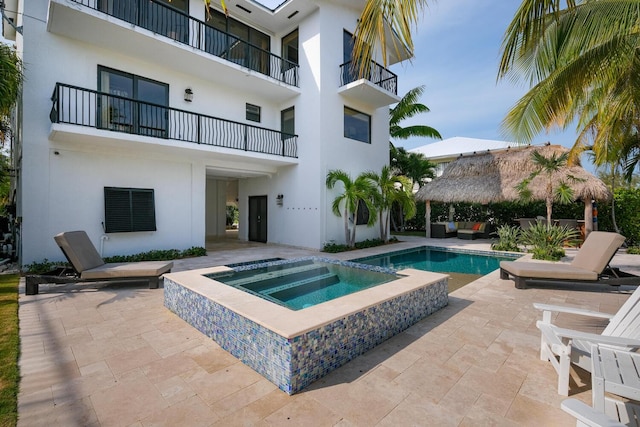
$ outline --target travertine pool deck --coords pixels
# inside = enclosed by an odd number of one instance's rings
[[[448,306],[324,377],[296,395],[289,396],[165,308],[162,289],[147,289],[144,284],[110,285],[74,285],[45,289],[39,295],[27,296],[20,290],[21,383],[19,397],[19,426],[168,426],[301,425],[378,426],[575,425],[575,421],[559,408],[563,397],[556,394],[556,373],[549,364],[539,360],[539,334],[534,322],[541,316],[531,307],[533,302],[574,305],[614,313],[629,295],[601,287],[599,292],[550,288],[515,289],[512,280],[500,280],[498,270],[450,294]],[[207,257],[176,261],[174,272],[254,259],[299,257],[318,253],[287,247],[238,243],[209,252]],[[375,248],[332,256],[339,259],[349,259],[418,245],[433,245],[488,249],[487,242],[444,239],[403,238],[404,242],[385,248]],[[571,396],[590,403],[589,373],[577,372],[571,385]],[[611,264],[640,275],[640,257],[619,253]],[[598,332],[604,325],[568,316],[557,319],[561,325]]]

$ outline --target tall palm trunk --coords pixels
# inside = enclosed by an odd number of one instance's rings
[[[618,233],[620,233],[619,227],[618,227],[616,219],[615,208],[615,197],[612,197],[611,206],[611,213],[612,221],[614,228],[614,230]],[[611,166],[611,174],[612,178],[611,189],[612,194],[615,196],[616,181],[616,173],[617,165],[613,164]]]
[[[379,215],[379,226],[380,236],[381,240],[385,241],[386,236],[385,232],[386,234],[385,226],[383,225],[384,219],[384,215],[383,210],[380,210]]]
[[[358,209],[357,204],[352,215],[353,217],[353,221],[350,238],[348,240],[348,246],[352,248],[355,247],[356,231],[357,217]]]
[[[547,227],[551,227],[552,223],[551,217],[552,217],[553,195],[553,185],[550,176],[547,185],[547,194],[545,199],[546,205],[546,207]]]
[[[350,235],[348,223],[348,210],[346,206],[343,214],[344,220],[345,241],[349,247],[350,239]]]

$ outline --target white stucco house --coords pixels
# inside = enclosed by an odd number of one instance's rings
[[[251,0],[228,1],[230,16],[226,18],[215,0],[208,15],[202,0],[5,0],[6,11],[18,11],[13,17],[19,32],[5,26],[5,36],[13,37],[25,64],[25,83],[18,111],[14,147],[16,175],[15,200],[19,235],[18,254],[22,263],[63,258],[52,237],[63,230],[85,230],[103,256],[137,253],[148,250],[205,246],[206,239],[225,234],[226,204],[236,203],[240,211],[239,239],[319,249],[328,241],[344,242],[343,221],[331,212],[331,203],[341,189],[327,190],[325,181],[328,170],[343,169],[355,176],[365,170],[380,170],[388,161],[388,105],[398,102],[396,74],[375,63],[368,78],[358,80],[350,70],[352,39],[365,0],[288,0],[273,9]],[[378,227],[359,227],[358,238],[376,238]],[[392,64],[409,58],[386,46]]]
[[[461,156],[490,152],[495,152],[510,149],[516,149],[523,146],[513,142],[463,137],[454,137],[427,144],[408,150],[408,152],[414,152],[423,154],[429,160],[436,165],[436,176],[441,176],[446,166],[457,158]]]

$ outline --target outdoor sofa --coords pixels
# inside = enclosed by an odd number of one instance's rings
[[[490,223],[486,222],[460,221],[453,221],[449,222],[440,222],[431,224],[431,238],[442,238],[457,237],[461,239],[473,240],[478,239],[488,239],[493,231],[493,227]]]

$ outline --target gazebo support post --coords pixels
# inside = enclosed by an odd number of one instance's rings
[[[425,223],[426,227],[426,238],[430,238],[431,236],[431,226],[430,228],[431,220],[431,207],[430,200],[427,200],[426,203]]]
[[[585,202],[585,209],[584,213],[585,227],[584,231],[585,235],[584,238],[586,239],[593,229],[593,205],[592,201],[589,197]]]

